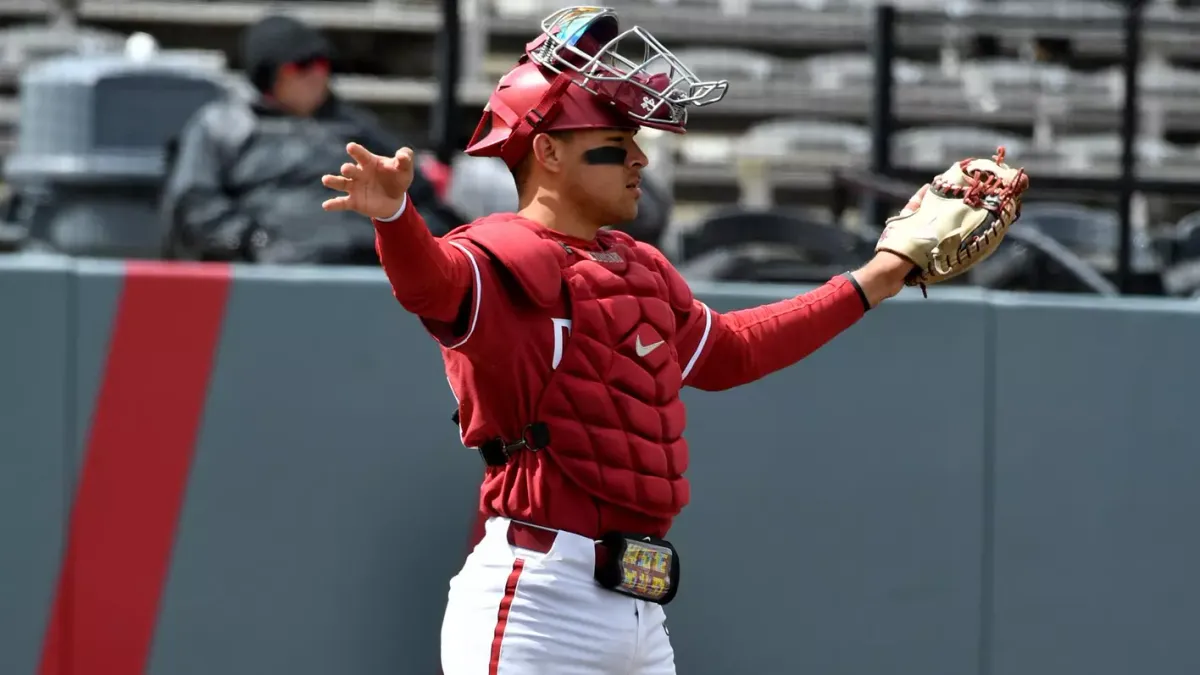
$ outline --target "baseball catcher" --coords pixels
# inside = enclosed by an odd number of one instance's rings
[[[962,271],[976,257],[981,236],[991,243],[1014,216],[1018,191],[991,193],[989,174],[1008,175],[1000,164],[966,164],[925,189],[890,224],[873,259],[802,295],[739,311],[717,313],[695,298],[684,279],[656,248],[605,226],[635,217],[647,158],[635,137],[642,126],[683,134],[691,108],[717,103],[728,83],[700,79],[649,33],[638,27],[622,29],[613,10],[578,6],[550,14],[516,66],[499,80],[467,148],[470,155],[501,158],[514,174],[520,209],[484,217],[435,239],[406,195],[413,173],[413,152],[406,148],[384,158],[351,143],[349,162],[322,184],[343,194],[325,201],[324,209],[354,211],[372,219],[381,263],[399,304],[418,317],[439,347],[458,408],[455,417],[464,446],[477,450],[484,464],[479,504],[485,533],[451,582],[440,641],[444,675],[667,675],[676,672],[663,609],[679,592],[682,555],[665,537],[690,498],[683,386],[716,392],[749,383],[800,361],[860,320],[865,313],[912,282],[931,283],[937,273]]]

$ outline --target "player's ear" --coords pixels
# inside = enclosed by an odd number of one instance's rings
[[[551,173],[557,173],[562,170],[563,154],[563,144],[549,134],[541,133],[534,136],[532,147],[532,152],[538,163]]]

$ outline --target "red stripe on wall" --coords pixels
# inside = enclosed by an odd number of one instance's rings
[[[231,282],[231,269],[225,265],[194,265],[128,261],[102,378],[71,512],[67,544],[39,669],[39,675],[140,675],[146,667],[199,427]]]

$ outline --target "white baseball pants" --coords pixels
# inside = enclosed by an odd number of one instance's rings
[[[606,590],[594,581],[595,545],[591,539],[560,531],[546,554],[509,544],[507,518],[488,519],[484,536],[451,582],[441,636],[441,658],[443,675],[675,675],[674,658],[662,606]]]

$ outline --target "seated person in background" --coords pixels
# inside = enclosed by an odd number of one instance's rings
[[[253,97],[230,96],[202,107],[188,122],[179,139],[163,195],[162,209],[168,225],[167,257],[178,259],[285,263],[378,265],[373,227],[354,213],[324,211],[320,205],[328,196],[319,179],[323,174],[336,172],[344,160],[347,143],[355,140],[374,152],[389,154],[409,142],[389,134],[372,114],[339,100],[329,89],[331,46],[319,32],[293,19],[272,15],[249,27],[242,37],[242,58],[246,73],[255,90]],[[439,202],[429,181],[418,172],[413,187],[413,202],[437,237],[461,223],[459,216]]]

